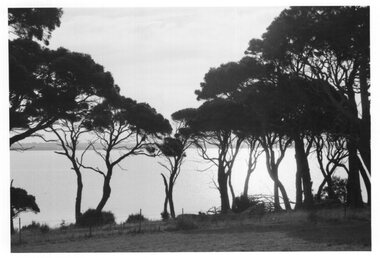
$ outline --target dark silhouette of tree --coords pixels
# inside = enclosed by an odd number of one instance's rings
[[[314,139],[316,150],[317,160],[321,171],[324,177],[322,182],[319,186],[315,197],[318,201],[322,198],[322,194],[327,195],[328,199],[333,199],[337,198],[334,191],[332,177],[337,168],[343,168],[348,175],[349,171],[345,164],[347,160],[348,154],[346,145],[346,141],[344,137],[336,137],[331,136],[323,137],[325,136],[320,136]]]
[[[66,106],[65,115],[60,117],[60,119],[48,127],[58,139],[58,143],[62,150],[55,152],[67,157],[72,165],[72,169],[75,173],[77,178],[77,191],[75,205],[75,217],[77,222],[81,215],[81,205],[83,184],[78,154],[77,153],[80,136],[88,132],[84,123],[86,117],[92,108],[103,99],[108,99],[111,101],[119,97],[119,87],[115,85],[112,76],[109,72],[105,72],[102,66],[94,62],[89,55],[67,51],[68,50],[60,49],[54,55],[53,59],[49,66],[51,74],[50,77],[54,77],[59,83],[56,87],[68,95],[66,105],[71,104],[71,106]]]
[[[138,103],[132,99],[121,96],[121,97],[112,101],[106,100],[93,108],[91,112],[86,118],[86,128],[92,131],[96,137],[96,141],[102,146],[102,150],[98,150],[93,144],[89,144],[86,150],[91,148],[104,162],[105,168],[101,169],[93,166],[84,165],[83,158],[86,151],[83,152],[80,161],[81,167],[91,170],[102,175],[104,180],[103,187],[103,194],[96,208],[98,212],[102,211],[111,194],[111,190],[110,183],[115,166],[129,156],[136,155],[143,155],[152,156],[156,150],[153,145],[153,139],[159,137],[170,134],[172,129],[169,122],[160,114],[146,103]],[[115,154],[116,151],[119,155]]]
[[[322,87],[331,101],[343,116],[350,121],[350,131],[347,144],[349,155],[350,171],[348,181],[348,203],[352,206],[357,207],[362,205],[359,177],[360,162],[357,153],[358,149],[366,167],[370,172],[370,124],[369,75],[369,7],[293,7],[283,11],[272,23],[264,34],[262,41],[255,39],[251,41],[247,53],[262,57],[275,63],[283,71],[296,74],[301,77],[320,80],[321,84],[327,83],[333,87]],[[332,96],[337,92],[341,95],[340,102]],[[361,115],[357,107],[361,105]],[[361,169],[362,177],[367,177]]]
[[[241,105],[228,100],[220,99],[214,99],[203,104],[197,109],[187,109],[181,110],[175,113],[177,119],[184,121],[187,128],[191,133],[191,136],[202,158],[210,162],[212,165],[217,167],[217,183],[214,182],[220,194],[221,202],[221,209],[223,213],[230,209],[230,204],[228,192],[230,186],[231,194],[234,195],[232,186],[229,182],[229,177],[231,176],[233,165],[239,150],[242,141],[233,131],[241,127],[244,120],[244,113]],[[208,148],[216,148],[217,152],[216,156],[211,155]]]
[[[260,145],[260,142],[257,136],[255,136],[249,135],[245,137],[244,143],[246,143],[248,147],[249,157],[248,155],[247,168],[247,172],[244,184],[244,187],[242,196],[248,198],[248,191],[250,178],[253,172],[255,171],[257,164],[259,158],[263,152],[263,151]]]
[[[158,146],[166,161],[166,164],[161,162],[160,161],[160,165],[164,167],[169,173],[168,177],[163,173],[161,173],[164,182],[165,188],[165,198],[163,214],[167,214],[167,204],[169,204],[171,218],[175,219],[175,212],[173,198],[173,191],[175,183],[181,171],[181,167],[183,163],[186,156],[186,150],[191,146],[191,142],[188,135],[179,133],[180,127],[174,137],[166,137],[163,142],[163,143],[158,145]]]
[[[31,40],[36,39],[43,42],[47,45],[51,36],[52,31],[61,24],[60,19],[63,13],[62,8],[8,8],[8,18],[9,32],[13,34],[17,37]]]
[[[59,151],[55,151],[55,153],[62,155],[69,159],[72,167],[71,168],[75,173],[77,181],[77,187],[75,205],[75,219],[77,224],[82,216],[81,209],[82,193],[83,187],[83,183],[81,169],[81,165],[78,159],[78,148],[79,140],[81,135],[88,132],[84,125],[84,120],[82,119],[78,121],[72,120],[64,120],[58,121],[55,125],[51,127],[51,131],[55,134],[58,139],[60,148],[63,150]]]
[[[35,201],[35,197],[33,195],[29,195],[25,189],[13,187],[12,184],[10,190],[11,203],[10,207],[11,217],[11,231],[12,235],[15,232],[13,223],[13,219],[18,216],[21,212],[25,212],[30,211],[37,213],[41,211]]]

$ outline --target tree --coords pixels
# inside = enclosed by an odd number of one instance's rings
[[[348,139],[348,143],[350,170],[348,182],[348,201],[350,205],[357,207],[362,205],[362,200],[359,179],[359,170],[360,164],[357,154],[358,149],[366,167],[370,172],[370,135],[369,64],[369,7],[293,7],[283,11],[272,23],[264,34],[262,40],[253,39],[246,53],[262,57],[276,64],[284,72],[294,73],[303,78],[309,78],[319,80],[321,84],[328,84],[333,87],[322,87],[327,95],[335,106],[350,122],[350,133]],[[332,95],[339,92],[342,101],[337,101]],[[359,111],[358,106],[361,110],[361,116]]]
[[[81,166],[80,162],[78,159],[78,150],[79,140],[81,135],[88,132],[84,125],[84,119],[80,119],[79,121],[71,120],[62,120],[58,122],[55,126],[51,126],[51,131],[55,134],[58,139],[58,144],[62,150],[60,151],[55,151],[55,153],[62,155],[69,159],[72,167],[71,168],[75,173],[77,181],[77,187],[75,203],[75,220],[77,224],[82,217],[81,208],[83,185]]]
[[[248,191],[250,178],[251,174],[255,171],[258,159],[261,155],[263,151],[260,145],[260,142],[257,136],[248,135],[247,137],[246,135],[244,142],[248,145],[249,155],[247,163],[247,173],[246,175],[242,197],[248,198]]]
[[[329,136],[325,137],[321,136],[314,139],[316,147],[316,153],[319,166],[324,178],[322,182],[319,186],[315,198],[318,200],[322,199],[322,195],[327,195],[328,199],[333,199],[337,198],[334,191],[333,180],[333,175],[337,168],[341,167],[348,173],[348,169],[345,164],[346,159],[347,161],[348,154],[346,146],[346,140],[342,137],[337,137]],[[326,157],[326,161],[324,164],[324,157]],[[326,153],[324,156],[324,151]]]
[[[119,97],[119,87],[115,85],[111,73],[104,71],[103,67],[95,62],[89,55],[68,51],[64,49],[59,49],[52,59],[52,61],[49,65],[50,73],[49,77],[54,77],[57,82],[57,88],[61,91],[65,92],[68,96],[67,100],[62,105],[66,105],[64,114],[55,122],[49,126],[49,130],[57,137],[58,143],[62,151],[55,152],[68,158],[77,177],[77,191],[75,205],[75,217],[77,223],[81,215],[81,205],[83,185],[81,171],[81,166],[77,152],[80,137],[88,131],[85,125],[86,117],[94,106],[99,102],[105,99],[112,101]]]
[[[151,156],[156,151],[153,145],[153,138],[158,138],[171,133],[172,129],[168,120],[164,119],[164,117],[146,103],[138,103],[132,99],[121,96],[113,101],[106,100],[94,107],[86,119],[86,128],[92,131],[96,135],[96,140],[102,147],[102,151],[98,150],[92,143],[87,146],[86,151],[90,148],[104,161],[105,168],[101,169],[93,166],[84,165],[83,158],[86,152],[83,152],[80,161],[81,167],[91,170],[103,176],[103,191],[101,199],[96,208],[97,213],[102,211],[111,194],[111,190],[110,183],[115,166],[128,157],[134,155],[144,155]],[[120,155],[113,155],[117,151]]]
[[[36,213],[40,212],[40,210],[37,204],[36,203],[35,198],[33,195],[29,195],[25,189],[13,187],[12,184],[10,189],[11,203],[10,207],[11,217],[11,231],[12,235],[15,232],[13,223],[13,219],[19,215],[22,212],[32,211]]]
[[[174,204],[173,199],[173,191],[175,183],[181,171],[181,167],[183,163],[186,156],[186,150],[191,146],[191,142],[188,135],[180,134],[178,129],[174,137],[166,137],[163,142],[163,143],[158,145],[159,148],[165,159],[167,164],[160,162],[160,165],[164,167],[169,173],[168,177],[163,173],[161,173],[164,182],[165,188],[165,196],[164,209],[163,214],[167,214],[167,204],[169,204],[170,210],[170,216],[174,219],[176,215],[175,214]]]
[[[242,141],[233,131],[241,127],[244,121],[244,113],[242,107],[238,104],[232,101],[223,99],[215,99],[206,102],[197,109],[187,109],[181,110],[176,113],[177,118],[185,121],[186,128],[191,132],[191,136],[202,158],[210,162],[212,165],[217,167],[217,182],[215,184],[220,194],[221,202],[221,208],[223,213],[230,209],[230,204],[228,192],[230,186],[231,194],[234,195],[232,186],[229,182],[234,162],[238,153]],[[218,151],[216,157],[209,153],[209,147],[215,147]]]
[[[8,26],[10,27],[9,31],[17,37],[31,40],[36,39],[43,42],[47,45],[51,36],[52,31],[61,24],[60,19],[63,13],[62,8],[8,8]]]

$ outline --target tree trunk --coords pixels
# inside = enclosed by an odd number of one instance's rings
[[[245,179],[244,186],[243,195],[244,197],[248,197],[248,191],[250,176],[251,174],[249,173],[249,169]]]
[[[299,172],[300,176],[302,180],[304,199],[302,206],[303,207],[307,208],[311,208],[313,204],[312,188],[312,184],[310,175],[310,171],[308,162],[307,157],[305,152],[303,139],[299,136],[295,136],[297,137],[294,137],[295,147],[295,154],[297,166],[297,173]]]
[[[363,58],[359,69],[360,89],[361,102],[362,112],[362,118],[360,122],[360,137],[359,148],[361,156],[370,174],[371,174],[371,148],[370,144],[371,132],[371,117],[370,113],[369,86],[367,82],[368,74],[368,64],[367,59]]]
[[[79,170],[79,168],[77,172],[77,170],[75,171],[77,176],[77,191],[75,205],[75,215],[76,223],[78,223],[81,216],[82,215],[81,210],[81,204],[83,187],[82,176]]]
[[[11,234],[14,234],[15,232],[13,220],[12,214],[10,217],[11,232]]]
[[[278,180],[275,180],[274,183],[274,207],[275,211],[279,211],[283,209],[282,208],[280,204],[279,195],[279,191]]]
[[[222,213],[226,213],[230,208],[229,198],[228,193],[228,187],[227,182],[228,178],[227,175],[226,175],[222,164],[219,164],[218,171],[218,185],[220,194],[221,202],[221,211]]]
[[[168,196],[168,200],[170,209],[170,212],[171,218],[175,219],[176,216],[175,213],[174,205],[173,200],[173,184],[171,181],[169,184]]]
[[[319,185],[318,190],[316,194],[316,198],[317,200],[321,200],[321,196],[323,189],[327,182],[327,188],[328,198],[330,199],[334,199],[336,198],[335,193],[334,193],[332,184],[331,175],[326,175],[323,180],[321,184]]]
[[[357,155],[357,149],[353,140],[349,138],[347,145],[348,150],[349,154],[349,171],[347,183],[347,204],[352,207],[355,208],[362,207],[363,205],[361,190],[360,184],[359,171],[359,162],[360,162]]]
[[[367,201],[367,205],[371,206],[371,183],[369,178],[364,168],[360,162],[359,164],[359,171],[362,177],[366,188],[368,200]]]
[[[168,198],[166,193],[165,197],[164,206],[163,212],[164,214],[168,214],[167,208],[168,202]]]
[[[297,167],[296,176],[296,200],[295,209],[301,208],[302,206],[302,180],[300,172],[298,169],[298,165]]]
[[[232,203],[231,206],[233,210],[235,207],[235,195],[231,180],[231,173],[229,173],[228,176],[228,183],[230,190],[232,199]]]
[[[162,176],[165,188],[165,195],[164,208],[163,212],[164,214],[168,214],[167,210],[168,200],[168,185],[165,175],[161,173],[161,177]]]
[[[284,202],[285,208],[287,210],[291,210],[291,207],[289,199],[286,191],[284,186],[283,185],[279,179],[277,183],[279,188],[281,192],[282,197]]]
[[[97,212],[101,212],[103,209],[110,196],[111,192],[110,182],[111,178],[112,172],[108,172],[106,177],[104,179],[103,190],[103,194],[101,199],[96,209]]]

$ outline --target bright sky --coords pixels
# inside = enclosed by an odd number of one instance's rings
[[[54,31],[50,43],[50,48],[64,47],[72,51],[87,53],[91,55],[95,61],[104,66],[106,70],[111,72],[123,95],[141,102],[147,102],[159,112],[169,119],[172,113],[182,108],[199,106],[194,91],[198,88],[206,72],[211,68],[230,61],[237,61],[242,57],[250,39],[260,37],[272,21],[285,7],[256,7],[168,8],[160,8],[108,8],[104,9],[86,8],[64,8],[64,13],[61,20],[61,27]]]

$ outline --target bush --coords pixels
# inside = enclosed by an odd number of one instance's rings
[[[50,227],[46,224],[41,224],[34,221],[32,221],[32,223],[26,226],[24,226],[23,225],[22,230],[29,230],[33,231],[40,230],[41,233],[46,233],[50,231]]]
[[[181,218],[176,221],[176,229],[181,230],[190,230],[198,228],[197,224],[191,219],[187,218]]]
[[[115,218],[113,213],[109,211],[106,211],[98,212],[94,209],[89,209],[84,213],[83,213],[77,223],[77,225],[86,227],[93,226],[98,226],[110,224],[115,224]]]
[[[163,221],[165,221],[169,219],[169,213],[167,211],[163,211],[161,214],[161,217]]]
[[[50,231],[50,227],[46,224],[42,224],[44,225],[41,225],[40,229],[41,233],[43,233],[44,234],[49,232]]]
[[[127,220],[126,219],[126,223],[136,223],[140,221],[145,221],[148,219],[144,217],[144,216],[137,213],[138,214],[130,214]]]

